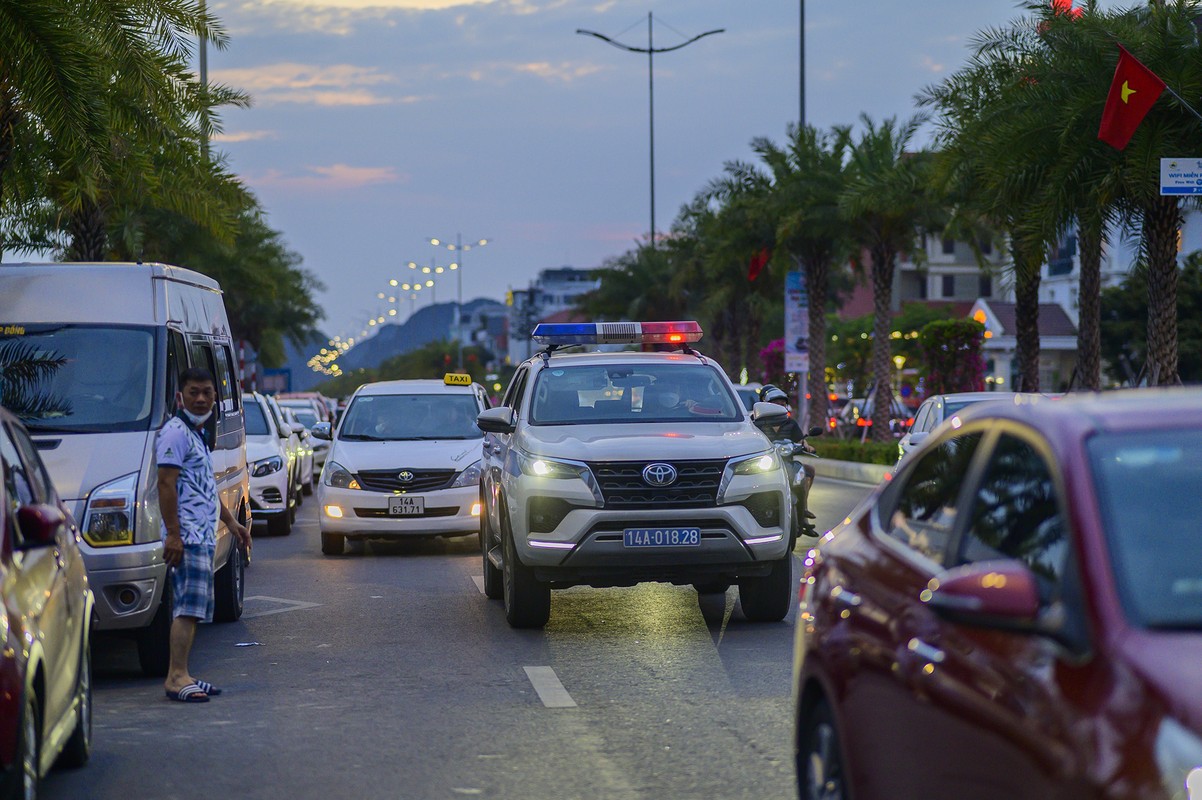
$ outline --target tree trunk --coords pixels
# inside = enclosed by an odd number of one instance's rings
[[[1143,230],[1143,241],[1148,260],[1147,268],[1148,288],[1147,356],[1146,373],[1149,385],[1168,385],[1181,383],[1178,368],[1177,286],[1179,269],[1177,263],[1178,235],[1182,220],[1178,198],[1172,197],[1158,197],[1144,209]]]
[[[1013,254],[1015,273],[1015,312],[1016,358],[1018,369],[1018,385],[1014,387],[1014,391],[1031,392],[1040,392],[1039,366],[1040,350],[1039,315],[1040,259],[1035,255],[1038,251],[1015,240],[1013,246]]]
[[[896,253],[884,244],[872,248],[871,274],[874,308],[872,354],[872,372],[874,384],[874,401],[872,413],[872,437],[874,441],[886,441],[893,437],[889,423],[891,417],[893,394],[891,385],[892,373],[890,332],[892,315],[891,305],[894,274],[896,265]]]
[[[1101,387],[1100,364],[1100,309],[1102,230],[1100,222],[1092,221],[1088,223],[1081,223],[1078,228],[1078,242],[1080,258],[1078,309],[1078,339],[1076,365],[1077,388],[1089,391],[1099,391]]]
[[[68,259],[74,261],[89,262],[104,261],[107,253],[107,235],[105,214],[99,203],[86,197],[82,202],[80,209],[71,214],[68,223],[68,231],[71,241],[68,251]]]
[[[825,428],[828,415],[828,402],[825,378],[825,356],[827,335],[825,316],[829,270],[829,261],[821,258],[815,258],[804,263],[808,297],[809,323],[807,332],[810,368],[806,387],[810,397],[806,427],[821,426]]]
[[[7,170],[10,165],[15,144],[15,127],[17,120],[17,112],[11,87],[6,79],[0,78],[0,207],[3,207],[4,195],[4,180]],[[4,242],[0,240],[0,255],[1,257]]]

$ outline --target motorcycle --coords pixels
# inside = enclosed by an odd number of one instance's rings
[[[794,547],[799,535],[818,536],[817,531],[809,516],[806,476],[801,460],[802,456],[818,458],[818,454],[810,452],[804,447],[805,438],[822,435],[825,429],[820,426],[814,426],[806,433],[801,442],[794,442],[790,440],[777,440],[773,442],[776,451],[791,472],[791,514],[790,551]]]

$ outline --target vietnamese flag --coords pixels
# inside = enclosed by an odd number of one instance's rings
[[[1120,151],[1124,149],[1137,128],[1164,90],[1165,83],[1119,44],[1120,56],[1099,127],[1098,138]]]
[[[752,256],[749,262],[748,277],[748,281],[754,281],[758,276],[771,258],[771,252],[766,246],[757,253]]]

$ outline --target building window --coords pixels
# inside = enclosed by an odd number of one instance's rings
[[[946,298],[950,298],[955,296],[955,275],[944,275],[942,278],[941,297]]]
[[[988,298],[992,297],[992,280],[990,275],[981,275],[979,281],[979,297]]]
[[[991,255],[993,251],[991,238],[982,238],[979,243],[980,250],[983,255]]]
[[[951,238],[942,238],[942,253],[945,255],[954,255],[955,251],[955,240]]]

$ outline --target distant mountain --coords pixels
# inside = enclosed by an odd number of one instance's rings
[[[289,339],[285,339],[285,361],[283,367],[291,371],[291,383],[293,391],[308,391],[330,378],[313,371],[307,364],[308,360],[318,353],[322,347],[327,347],[329,339],[327,335],[320,331],[313,331],[300,348]]]
[[[355,346],[337,360],[344,372],[362,368],[374,368],[388,358],[410,352],[432,342],[450,339],[455,313],[455,303],[442,303],[420,308],[402,324],[384,324],[374,336]],[[501,306],[494,300],[479,298],[462,304],[464,316],[475,314],[480,309],[491,306]]]

